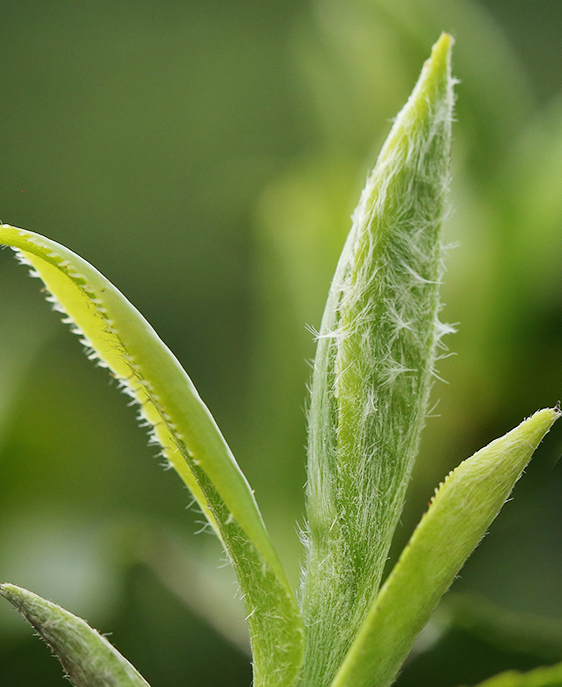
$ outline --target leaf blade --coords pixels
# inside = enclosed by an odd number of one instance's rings
[[[38,234],[3,224],[0,228],[0,242],[15,249],[43,281],[59,309],[65,313],[92,352],[113,374],[140,405],[142,418],[153,428],[155,437],[162,446],[165,455],[189,488],[221,539],[236,569],[249,614],[249,622],[257,675],[276,674],[281,683],[290,685],[299,670],[302,651],[301,620],[295,598],[267,532],[252,491],[214,420],[185,371],[143,317],[115,287],[91,265],[68,249]]]
[[[55,604],[25,589],[9,584],[1,584],[0,595],[7,599],[26,619],[53,650],[75,687],[149,687],[148,683],[129,662],[103,637],[83,620]]]
[[[386,557],[401,510],[425,415],[440,327],[438,321],[441,256],[440,234],[448,177],[453,97],[450,64],[451,37],[445,33],[434,47],[410,99],[395,122],[366,185],[333,280],[321,328],[313,377],[309,429],[308,491],[307,495],[308,549],[302,594],[309,652],[302,681],[306,687],[330,684],[378,588]]]
[[[558,409],[545,409],[536,413],[506,435],[496,440],[459,465],[443,482],[372,606],[341,668],[331,687],[385,687],[391,683],[419,633],[462,566],[479,542],[503,505],[539,443],[560,415]]]

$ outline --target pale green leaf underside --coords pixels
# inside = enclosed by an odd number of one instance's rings
[[[478,685],[477,687],[562,687],[562,663],[556,665],[547,667],[541,667],[525,673],[521,673],[517,671],[508,671],[495,676]]]
[[[302,638],[301,622],[295,599],[267,533],[252,492],[214,420],[199,396],[192,382],[177,360],[142,316],[112,284],[87,262],[63,246],[32,232],[4,225],[0,229],[0,243],[12,247],[44,282],[57,307],[65,313],[95,357],[104,364],[140,404],[142,417],[150,425],[167,458],[183,479],[224,543],[237,572],[248,612],[253,651],[256,684],[260,685],[259,676],[269,673],[277,677],[269,685],[290,685],[300,666]]]
[[[2,584],[0,588],[0,595],[4,596],[28,621],[48,644],[59,659],[64,669],[75,687],[149,687],[148,683],[124,657],[103,637],[83,620],[73,614],[27,590],[10,584]]]
[[[391,683],[408,654],[415,639],[462,566],[479,542],[504,503],[540,441],[560,415],[557,409],[543,409],[501,438],[496,440],[462,463],[449,475],[437,491],[432,502],[372,606],[344,662],[331,687],[385,687]]]

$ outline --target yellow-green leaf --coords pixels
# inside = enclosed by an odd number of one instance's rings
[[[331,687],[386,687],[392,682],[417,636],[462,566],[479,542],[503,505],[539,443],[560,415],[559,409],[544,409],[536,413],[506,435],[494,441],[458,466],[442,484],[372,606]]]
[[[140,405],[142,418],[150,425],[167,458],[187,485],[222,540],[235,567],[247,607],[253,651],[256,686],[260,684],[265,675],[272,676],[268,685],[290,686],[300,667],[303,641],[300,616],[293,593],[268,535],[252,492],[211,414],[199,396],[192,382],[177,360],[138,311],[109,281],[87,262],[63,246],[32,232],[2,224],[0,228],[0,244],[9,245],[45,284],[56,307],[68,315],[68,320],[95,358],[108,367],[125,389]]]

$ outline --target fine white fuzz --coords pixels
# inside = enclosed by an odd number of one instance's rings
[[[439,289],[442,273],[441,227],[449,178],[449,159],[453,98],[448,54],[450,39],[445,36],[436,46],[409,101],[396,120],[353,216],[353,224],[334,277],[320,332],[313,377],[309,425],[307,560],[303,573],[302,606],[307,632],[307,649],[301,687],[313,687],[330,684],[376,594],[400,512],[426,414],[438,342],[449,329],[439,321]]]

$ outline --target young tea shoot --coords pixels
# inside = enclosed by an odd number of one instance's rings
[[[444,481],[382,588],[383,570],[402,509],[428,406],[440,338],[449,329],[438,321],[442,267],[442,225],[449,179],[454,80],[451,75],[452,37],[444,33],[434,46],[410,98],[397,117],[366,184],[332,282],[320,330],[312,380],[309,421],[306,545],[300,593],[292,589],[268,534],[252,490],[212,416],[182,366],[134,306],[90,264],[65,247],[38,234],[4,224],[0,226],[0,243],[13,249],[22,263],[44,282],[49,299],[85,344],[89,357],[106,366],[139,407],[139,419],[148,424],[165,457],[182,478],[218,536],[236,572],[246,609],[252,650],[255,687],[386,687],[394,681],[418,634],[499,511],[544,435],[560,415],[559,408],[541,410],[458,466]],[[75,687],[142,687],[148,684],[123,656],[83,620],[20,587],[3,583],[0,593],[29,621],[57,655]],[[485,682],[485,687],[545,687],[560,683],[560,666],[525,674],[507,673]]]

